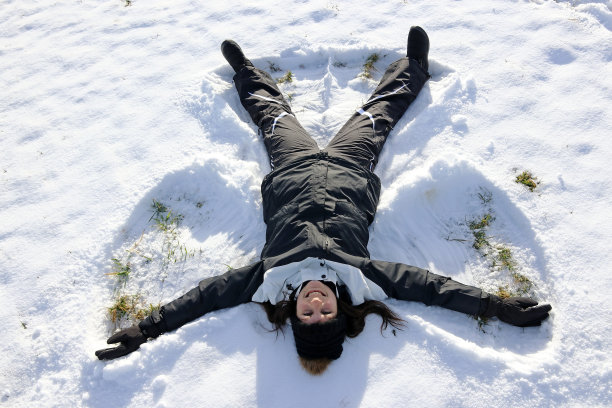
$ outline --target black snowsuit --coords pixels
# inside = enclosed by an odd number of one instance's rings
[[[361,270],[364,275],[382,288],[389,297],[406,300],[420,301],[428,305],[436,305],[473,315],[483,315],[489,304],[490,295],[477,288],[468,286],[419,268],[397,263],[371,260],[367,249],[368,227],[373,221],[380,195],[380,179],[372,172],[387,136],[427,81],[428,75],[415,60],[403,58],[389,66],[372,96],[348,121],[323,151],[299,123],[273,80],[263,71],[247,66],[233,77],[241,102],[262,134],[273,170],[264,178],[261,188],[263,203],[264,220],[267,225],[266,242],[258,262],[202,281],[188,293],[164,306],[139,324],[141,331],[152,338],[172,330],[211,311],[247,303],[263,281],[264,272],[272,267],[300,261],[308,257],[322,258],[351,265]]]

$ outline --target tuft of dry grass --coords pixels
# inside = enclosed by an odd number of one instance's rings
[[[126,319],[135,323],[145,318],[155,310],[158,310],[160,306],[158,305],[149,304],[149,306],[144,306],[140,295],[136,294],[126,294],[118,297],[113,304],[108,309],[108,314],[110,321],[116,325],[122,320]]]
[[[379,54],[377,53],[372,53],[372,54],[368,56],[363,66],[362,74],[361,72],[360,76],[364,78],[371,79],[373,72],[377,70],[376,69],[374,65],[380,58]]]
[[[532,192],[534,191],[536,187],[540,184],[540,181],[529,171],[525,170],[520,174],[516,176],[515,181],[517,183],[525,185]]]
[[[294,76],[291,70],[288,70],[285,74],[285,75],[277,79],[276,81],[278,84],[289,83],[293,82]]]

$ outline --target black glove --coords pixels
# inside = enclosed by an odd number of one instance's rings
[[[138,349],[140,345],[146,342],[147,338],[141,331],[139,327],[135,325],[129,328],[121,330],[113,335],[107,340],[107,344],[121,343],[119,346],[110,348],[102,349],[95,352],[96,356],[101,360],[106,360],[113,359],[124,356]]]
[[[521,327],[527,327],[538,326],[549,316],[548,312],[553,308],[548,304],[543,304],[538,306],[538,302],[532,299],[523,297],[513,297],[502,299],[496,296],[491,295],[490,303],[485,316],[490,317],[497,316],[500,320],[513,325]]]

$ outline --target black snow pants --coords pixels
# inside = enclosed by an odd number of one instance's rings
[[[340,157],[372,171],[389,133],[417,96],[429,76],[416,61],[405,57],[393,63],[388,67],[376,89],[367,102],[356,111],[322,151],[326,152],[331,156]],[[248,112],[262,135],[273,169],[286,165],[297,158],[321,151],[316,142],[299,123],[275,82],[266,72],[252,67],[246,67],[233,77],[242,104]]]

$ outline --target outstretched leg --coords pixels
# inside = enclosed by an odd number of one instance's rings
[[[261,133],[273,168],[282,166],[304,155],[320,152],[316,142],[299,123],[275,82],[268,73],[254,67],[242,52],[235,42],[225,40],[222,45],[222,52],[237,73],[233,79],[242,104],[249,114]]]
[[[389,133],[415,99],[429,77],[427,72],[428,64],[427,55],[429,47],[428,37],[420,27],[413,27],[410,31],[408,41],[408,56],[390,64],[375,91],[366,103],[356,111],[324,150],[328,151],[332,155],[342,157],[372,170],[378,161],[378,157]]]

